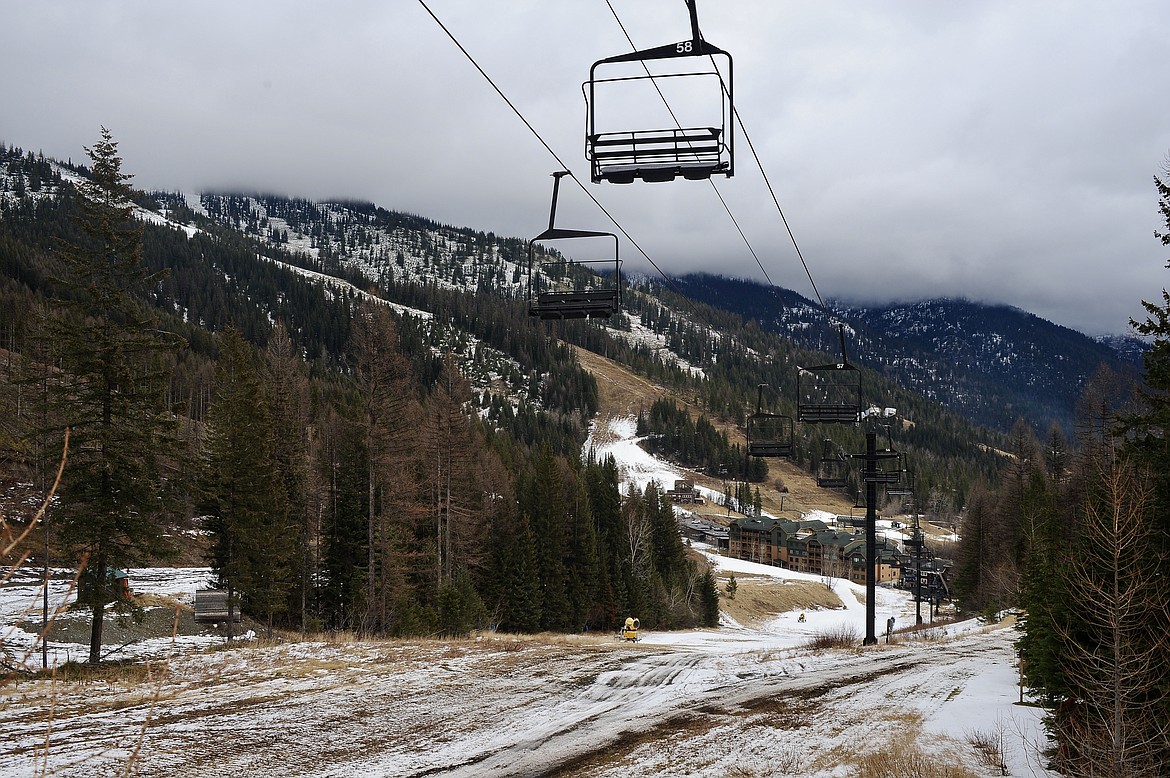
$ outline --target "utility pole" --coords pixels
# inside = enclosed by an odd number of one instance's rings
[[[919,625],[923,624],[923,618],[921,614],[922,592],[921,586],[922,578],[922,552],[924,543],[923,532],[921,528],[916,504],[914,504],[915,532],[914,536],[916,541],[915,556],[915,584],[916,624]]]
[[[874,475],[878,470],[878,463],[876,443],[877,433],[871,429],[866,432],[866,452],[864,465],[866,497],[866,633],[863,645],[872,645],[878,642],[875,631],[876,611],[876,593],[877,555],[876,551],[877,485]]]

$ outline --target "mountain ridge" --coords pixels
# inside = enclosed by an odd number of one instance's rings
[[[769,287],[751,280],[725,278],[711,274],[689,274],[672,280],[683,292],[702,301],[759,322],[761,327],[786,336],[802,346],[833,352],[834,324],[845,333],[847,357],[876,369],[984,425],[1006,430],[1021,416],[1041,427],[1056,421],[1070,431],[1074,422],[1076,400],[1101,364],[1123,376],[1137,377],[1146,345],[1134,337],[1093,338],[1011,305],[942,297],[910,302],[865,306],[829,299],[825,311],[793,291]],[[780,303],[779,309],[769,305],[773,299]]]

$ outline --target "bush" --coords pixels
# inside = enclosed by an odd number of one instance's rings
[[[977,778],[977,774],[958,766],[940,764],[937,757],[928,757],[919,752],[911,750],[897,753],[881,752],[863,757],[858,764],[858,770],[855,774],[856,778],[888,778],[893,775],[902,778]]]
[[[861,636],[854,627],[847,625],[841,625],[832,629],[816,633],[805,647],[814,650],[822,650],[848,648],[852,648],[861,642]]]

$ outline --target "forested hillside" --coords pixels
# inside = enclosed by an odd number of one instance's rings
[[[622,497],[613,463],[580,461],[586,423],[596,410],[596,382],[574,362],[572,348],[529,323],[519,302],[485,298],[451,284],[377,283],[320,257],[265,245],[204,215],[179,224],[176,198],[144,196],[129,189],[113,139],[105,135],[91,150],[93,169],[73,171],[15,149],[4,149],[0,229],[4,300],[3,449],[6,480],[32,482],[45,493],[70,431],[74,431],[50,534],[55,564],[86,564],[84,599],[100,625],[103,610],[132,608],[108,583],[109,571],[165,560],[185,533],[208,537],[208,560],[245,611],[271,627],[356,629],[375,634],[457,634],[487,624],[507,630],[612,628],[621,613],[638,612],[646,626],[673,627],[714,622],[714,583],[685,558],[669,504],[658,489]],[[73,478],[87,461],[106,475]],[[143,417],[141,399],[150,397],[158,415]],[[333,272],[340,281],[307,274],[302,268]],[[5,514],[20,522],[24,506],[7,506]],[[82,388],[94,398],[79,406]]]
[[[1012,307],[949,299],[863,307],[829,299],[828,315],[843,325],[847,349],[851,358],[978,424],[1006,432],[1022,417],[1042,432],[1055,422],[1070,433],[1075,423],[1076,404],[1094,374],[1101,366],[1127,377],[1136,377],[1147,344],[1131,336],[1097,340]],[[831,332],[817,324],[827,316],[814,303],[790,291],[770,288],[750,281],[695,273],[671,280],[671,284],[687,295],[758,322],[761,327],[789,338],[807,349],[832,349]]]
[[[138,506],[157,529],[149,548],[122,543],[114,495],[109,522],[88,527],[85,517],[97,496],[68,492],[80,533],[53,532],[60,559],[96,563],[92,605],[127,607],[115,598],[103,603],[103,569],[144,564],[165,554],[178,530],[209,534],[208,558],[247,611],[271,626],[353,628],[380,633],[460,632],[484,623],[514,630],[611,628],[620,614],[636,611],[648,627],[713,622],[713,585],[685,557],[662,489],[622,496],[612,463],[581,461],[586,428],[597,409],[597,383],[574,360],[574,348],[587,348],[633,368],[706,415],[696,420],[667,405],[647,413],[660,451],[682,463],[765,482],[768,471],[759,459],[746,468],[741,433],[759,384],[768,384],[778,412],[794,413],[796,367],[831,360],[732,315],[640,282],[627,290],[627,310],[609,323],[534,324],[525,311],[526,247],[522,241],[442,225],[360,203],[318,203],[270,196],[147,194],[129,188],[113,139],[104,136],[86,168],[71,168],[10,147],[3,150],[0,246],[6,362],[4,447],[8,477],[45,489],[73,418],[73,384],[102,386],[107,404],[129,386],[161,399],[155,471],[167,488]],[[866,401],[899,409],[897,424],[882,435],[908,456],[924,501],[953,516],[974,484],[994,480],[1002,458],[991,451],[998,439],[876,373],[865,372]],[[160,335],[145,360],[111,347],[101,364],[69,363],[62,350],[66,341],[130,338],[133,321]],[[86,280],[109,225],[117,225],[124,257],[143,278],[138,287]],[[826,432],[806,425],[797,436],[795,462],[815,472]],[[129,411],[107,424],[111,439],[129,434],[142,421]],[[832,431],[835,446],[859,451],[863,432],[845,427]],[[132,452],[116,462],[127,480],[141,477]],[[103,309],[113,292],[126,293],[123,315]]]

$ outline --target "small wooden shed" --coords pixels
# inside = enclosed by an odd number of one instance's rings
[[[195,606],[194,619],[196,623],[216,624],[227,623],[228,619],[228,594],[227,590],[209,589],[200,589],[195,592]],[[238,623],[242,620],[238,604],[231,610],[232,621]]]

